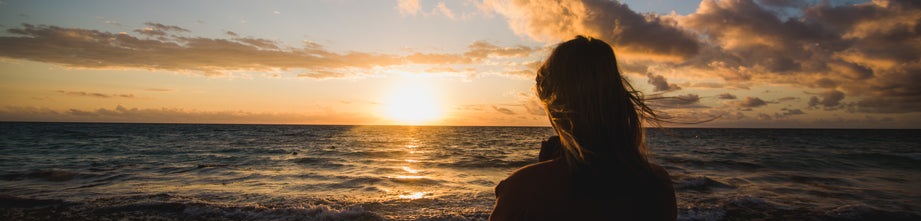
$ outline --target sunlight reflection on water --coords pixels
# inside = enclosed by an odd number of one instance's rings
[[[413,193],[403,195],[399,195],[399,198],[404,199],[415,199],[428,198],[431,193],[429,192],[411,192]]]

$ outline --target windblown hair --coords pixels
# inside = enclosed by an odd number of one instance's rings
[[[575,174],[600,173],[604,174],[613,173],[643,177],[648,177],[651,173],[644,137],[644,122],[656,125],[657,116],[643,101],[642,97],[621,74],[612,47],[603,41],[579,35],[573,39],[559,44],[538,70],[536,80],[536,90],[548,113],[552,126],[560,137],[563,148],[560,159],[564,161]]]

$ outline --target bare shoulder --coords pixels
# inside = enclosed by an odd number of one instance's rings
[[[570,214],[571,212],[562,210],[554,205],[567,199],[567,195],[563,190],[567,189],[568,179],[560,176],[566,176],[560,172],[566,169],[559,166],[564,165],[556,160],[548,160],[524,166],[516,170],[498,184],[495,189],[496,197],[496,204],[488,220],[556,220],[552,218],[543,217],[549,214],[557,214],[553,217],[562,214]]]
[[[661,179],[666,180],[670,182],[671,180],[670,174],[669,174],[665,168],[660,165],[654,163],[650,163],[650,167],[655,176]]]
[[[555,160],[548,160],[524,166],[514,171],[506,178],[500,182],[496,189],[497,192],[516,192],[524,194],[532,194],[536,192],[544,192],[562,185],[561,180],[562,176],[565,176],[565,169],[562,162]]]
[[[540,180],[544,180],[550,177],[555,177],[562,174],[565,170],[562,163],[558,160],[546,160],[548,161],[543,161],[526,165],[512,172],[504,181],[514,183],[524,182],[533,184],[533,181]]]

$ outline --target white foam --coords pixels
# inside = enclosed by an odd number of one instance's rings
[[[690,209],[680,211],[678,215],[677,220],[684,221],[711,221],[720,220],[724,218],[726,214],[725,210],[718,208],[704,208],[700,209],[694,208],[688,208]]]

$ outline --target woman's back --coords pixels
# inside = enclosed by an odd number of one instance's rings
[[[638,185],[616,185],[617,181],[636,181],[635,177],[614,177],[602,175],[594,176],[587,181],[602,183],[614,181],[614,185],[595,185],[598,187],[574,187],[573,177],[564,163],[558,160],[550,160],[526,166],[517,170],[496,187],[497,203],[489,220],[675,220],[676,209],[674,192],[666,171],[657,165],[653,165],[655,182]]]

